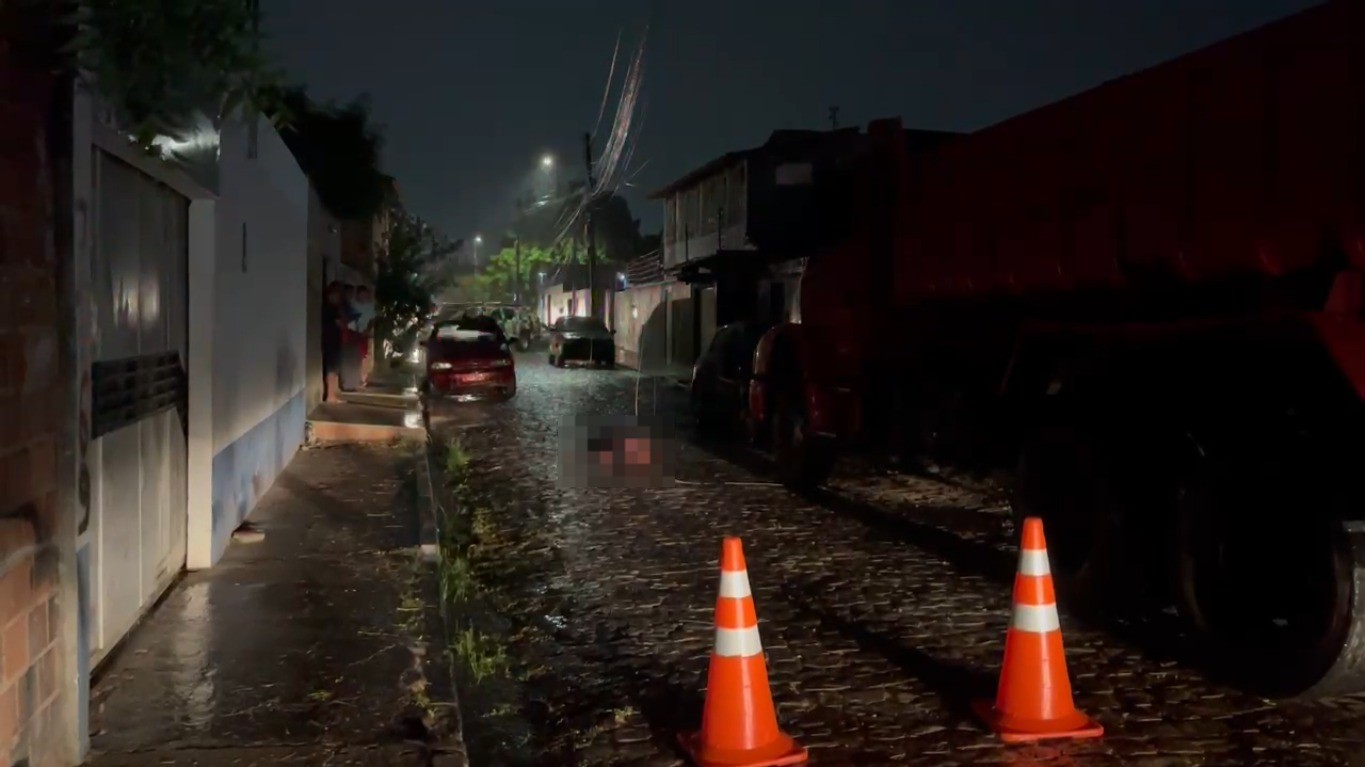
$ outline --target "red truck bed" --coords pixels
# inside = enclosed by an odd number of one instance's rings
[[[1012,294],[1042,294],[1106,288],[1127,289],[1156,277],[1194,285],[1242,275],[1278,276],[1312,264],[1336,246],[1365,265],[1365,18],[1364,2],[1333,2],[974,133],[925,156],[916,187],[897,220],[896,297],[902,305],[927,299]]]

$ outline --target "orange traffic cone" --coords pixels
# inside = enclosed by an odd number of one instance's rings
[[[707,692],[700,732],[680,736],[681,745],[699,767],[769,767],[805,763],[808,752],[779,730],[770,690],[756,616],[740,539],[731,537],[724,540],[719,594],[715,615],[715,642],[708,673]]]
[[[1103,727],[1075,708],[1065,658],[1053,583],[1041,519],[1029,518],[1024,521],[1019,564],[1014,588],[1012,620],[1006,638],[1004,658],[996,700],[979,702],[976,711],[1004,741],[1012,743],[1065,738],[1094,738],[1103,735]]]

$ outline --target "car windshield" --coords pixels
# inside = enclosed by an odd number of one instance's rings
[[[569,317],[564,320],[563,329],[568,332],[580,333],[597,332],[606,332],[607,329],[602,321],[594,318],[582,317]]]
[[[454,326],[443,326],[438,329],[432,352],[433,358],[450,359],[464,359],[500,356],[503,352],[503,342],[496,334],[477,330],[465,329]]]

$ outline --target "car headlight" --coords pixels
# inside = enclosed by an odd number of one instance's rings
[[[430,368],[433,370],[446,370],[451,369],[452,366],[451,363],[439,361],[431,363]]]

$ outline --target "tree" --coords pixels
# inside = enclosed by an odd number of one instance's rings
[[[263,111],[281,124],[288,122],[288,111],[274,101],[280,76],[261,53],[262,41],[254,5],[242,0],[77,0],[70,22],[76,30],[65,50],[74,57],[72,63],[95,82],[99,92],[115,111],[119,121],[149,152],[157,135],[175,135],[195,115],[206,110],[217,123],[242,105]]]
[[[516,293],[517,255],[515,245],[504,248],[489,260],[488,264],[471,280],[464,286],[466,295],[473,301],[510,301]],[[520,270],[523,295],[536,287],[539,272],[553,272],[562,264],[567,263],[573,259],[572,243],[565,242],[553,248],[522,244],[520,258]]]
[[[282,137],[310,180],[324,206],[336,217],[350,220],[372,218],[387,205],[396,204],[393,179],[381,171],[380,164],[383,141],[382,130],[372,123],[368,98],[363,95],[344,105],[313,102],[302,87],[281,88],[276,99],[291,116],[290,123],[280,132]]]
[[[599,258],[608,263],[623,264],[645,253],[643,239],[640,230],[640,221],[632,216],[628,203],[624,198],[613,194],[595,201],[593,208],[593,222],[596,235],[597,250]]]
[[[566,229],[567,224],[582,203],[582,183],[578,182],[562,187],[557,197],[529,204],[523,202],[519,207],[519,215],[514,226],[523,243],[549,249],[565,238],[580,235],[582,218]],[[622,264],[647,252],[645,239],[641,234],[639,220],[633,217],[628,202],[622,197],[613,194],[596,199],[592,206],[598,256],[605,263]]]
[[[432,311],[435,295],[451,281],[449,264],[463,245],[462,241],[452,241],[439,235],[423,219],[396,207],[393,212],[393,223],[388,236],[387,251],[379,261],[375,287],[375,302],[380,334],[399,334],[417,327]]]

